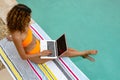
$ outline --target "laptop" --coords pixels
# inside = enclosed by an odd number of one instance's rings
[[[52,54],[51,54],[47,56],[42,56],[39,58],[44,59],[54,59],[58,58],[61,54],[65,52],[67,49],[66,41],[65,34],[64,34],[61,36],[56,40],[41,40],[40,43],[41,47],[41,51],[45,50],[49,50],[52,51]]]

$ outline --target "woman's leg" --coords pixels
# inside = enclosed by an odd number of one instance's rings
[[[97,53],[97,50],[89,50],[81,51],[81,52],[71,48],[67,48],[69,49],[60,56],[61,57],[72,57],[81,56],[90,60],[94,60],[90,58],[89,55],[93,55]],[[42,59],[39,57],[33,57],[35,58],[30,58],[31,61],[37,64],[41,64],[51,60],[54,60],[52,59]]]
[[[88,55],[92,55],[97,53],[97,50],[91,50],[79,51],[76,50],[71,48],[67,48],[69,49],[64,53],[60,56],[63,57],[74,57],[78,56],[87,57]]]
[[[53,60],[51,59],[42,59],[39,57],[33,57],[35,58],[30,58],[30,62],[31,61],[37,64],[42,64],[48,61]]]

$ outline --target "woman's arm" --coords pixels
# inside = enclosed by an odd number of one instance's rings
[[[25,51],[22,45],[22,40],[20,36],[21,36],[20,33],[17,32],[17,33],[12,34],[12,39],[14,43],[19,54],[22,59],[24,60],[28,59],[39,56],[45,56],[51,54],[51,51],[47,50],[45,50],[39,53],[30,55],[25,53]]]
[[[12,38],[18,52],[21,58],[24,60],[28,59],[33,57],[40,56],[40,53],[33,55],[28,55],[26,54],[24,49],[22,45],[22,41],[20,33],[16,32],[15,34],[15,32],[12,34]]]

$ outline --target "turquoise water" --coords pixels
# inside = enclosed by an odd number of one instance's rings
[[[120,65],[119,60],[120,54],[120,49],[119,51],[120,45],[120,35],[119,37],[120,31],[120,4],[119,6],[120,1],[118,0],[16,0],[20,3],[23,3],[29,6],[32,10],[32,17],[44,30],[52,39],[54,39],[58,38],[61,34],[65,33],[66,34],[67,42],[68,46],[71,47],[75,48],[79,50],[96,49],[98,50],[98,54],[94,56],[93,56],[96,60],[95,62],[91,62],[87,60],[80,57],[76,57],[71,59],[90,79],[91,80],[120,80],[120,69],[119,71]]]

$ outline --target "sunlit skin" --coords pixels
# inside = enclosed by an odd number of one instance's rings
[[[45,63],[46,62],[50,60],[53,60],[51,59],[41,59],[40,56],[50,55],[51,53],[51,51],[47,50],[41,51],[43,52],[39,52],[35,54],[32,54],[32,55],[25,53],[28,52],[35,47],[36,43],[37,42],[35,42],[37,38],[33,35],[32,34],[33,38],[32,36],[32,41],[27,47],[23,47],[22,42],[25,38],[26,38],[30,23],[31,15],[31,9],[24,5],[23,4],[21,5],[17,4],[19,5],[17,5],[9,11],[8,15],[7,16],[7,25],[10,32],[10,35],[8,36],[7,37],[9,41],[13,41],[20,56],[23,60],[27,60],[28,59],[37,64]],[[72,57],[81,56],[88,59],[92,61],[94,61],[94,59],[88,55],[93,55],[97,54],[97,50],[92,50],[78,51],[72,48],[68,48],[67,51],[66,51],[61,55],[59,56],[62,57]],[[17,21],[22,21],[20,22]],[[21,9],[22,8],[24,9]]]

